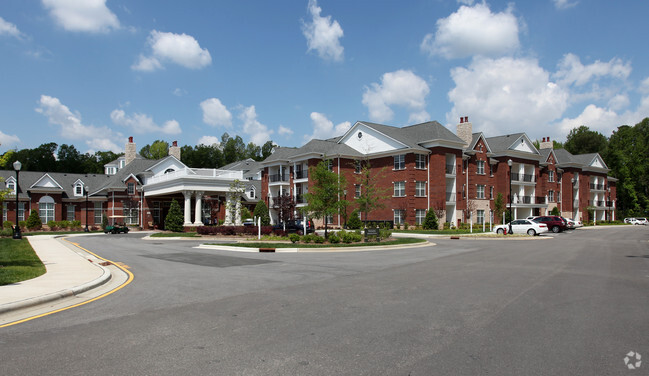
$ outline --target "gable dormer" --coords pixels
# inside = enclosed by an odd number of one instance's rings
[[[509,149],[524,152],[536,154],[538,154],[537,150],[527,136],[523,134],[511,145]]]
[[[46,173],[33,184],[28,188],[33,191],[45,191],[49,192],[54,191],[62,191],[64,190],[60,184],[53,178],[47,173]]]
[[[606,169],[608,168],[603,160],[599,154],[597,154],[590,163],[589,166],[590,167],[601,168]]]
[[[85,188],[85,184],[79,179],[73,183],[73,195],[76,197],[83,197],[85,193],[84,188]]]
[[[9,177],[5,182],[6,189],[10,191],[10,195],[11,194],[15,195],[17,192],[17,188],[18,188],[16,184],[16,179],[12,176],[13,177]]]
[[[409,146],[361,122],[356,122],[341,138],[337,143],[344,144],[361,153],[366,155],[367,154],[384,153],[408,148]]]

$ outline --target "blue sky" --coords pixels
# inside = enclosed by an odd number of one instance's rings
[[[584,124],[608,137],[619,124],[634,125],[649,114],[649,50],[644,29],[649,3],[635,0],[547,0],[531,1],[411,0],[255,1],[3,0],[0,6],[0,65],[2,73],[0,96],[0,153],[12,148],[32,148],[47,142],[75,145],[82,152],[102,150],[122,151],[127,138],[133,135],[139,148],[158,139],[183,145],[216,144],[224,131],[260,145],[271,139],[280,146],[299,146],[312,138],[327,138],[340,135],[358,119],[400,126],[436,119],[454,131],[460,116],[468,116],[475,130],[490,136],[525,131],[533,140],[548,136],[563,142],[570,129]]]

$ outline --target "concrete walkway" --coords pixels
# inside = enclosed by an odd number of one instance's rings
[[[111,274],[108,268],[99,265],[102,260],[75,247],[71,244],[54,236],[44,235],[26,237],[45,266],[47,271],[44,275],[33,279],[9,285],[0,286],[0,314],[17,310],[79,294],[101,285],[110,280]]]

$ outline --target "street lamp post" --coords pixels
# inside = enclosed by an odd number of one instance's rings
[[[90,187],[86,185],[84,187],[86,195],[85,216],[85,227],[84,232],[89,232],[88,223],[88,208],[89,204],[88,200],[89,196],[89,189]]]
[[[573,176],[571,179],[571,205],[570,205],[572,213],[573,220],[576,220],[576,214],[574,208],[575,199],[574,196],[574,187],[575,179]]]
[[[513,162],[510,158],[507,162],[507,163],[509,167],[509,217],[510,215],[509,230],[508,228],[509,234],[513,233],[512,225],[511,223],[513,219],[512,214],[512,173],[511,173]]]
[[[607,189],[608,193],[608,202],[606,203],[608,207],[607,213],[608,215],[608,221],[610,224],[612,215],[611,210],[612,210],[611,199],[611,194],[610,185]]]
[[[19,197],[18,198],[19,192],[19,173],[22,165],[20,161],[15,161],[13,164],[14,169],[16,172],[15,195],[15,223],[13,235],[13,239],[22,239],[20,229],[18,213]]]

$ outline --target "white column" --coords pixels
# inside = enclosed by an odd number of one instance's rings
[[[231,207],[232,203],[231,202],[232,198],[232,194],[228,192],[227,194],[226,192],[226,198],[225,211],[226,209],[225,216],[225,220],[224,224],[225,226],[229,226],[233,225],[232,218]]]
[[[201,226],[203,225],[202,220],[202,197],[204,193],[203,191],[196,191],[195,193],[194,191],[195,199],[195,216],[194,225],[197,226]]]
[[[241,217],[241,200],[239,196],[235,197],[236,201],[235,208],[235,226],[239,226],[243,225]]]
[[[185,199],[184,206],[184,226],[192,226],[191,217],[191,201],[192,191],[183,191],[184,199]]]

